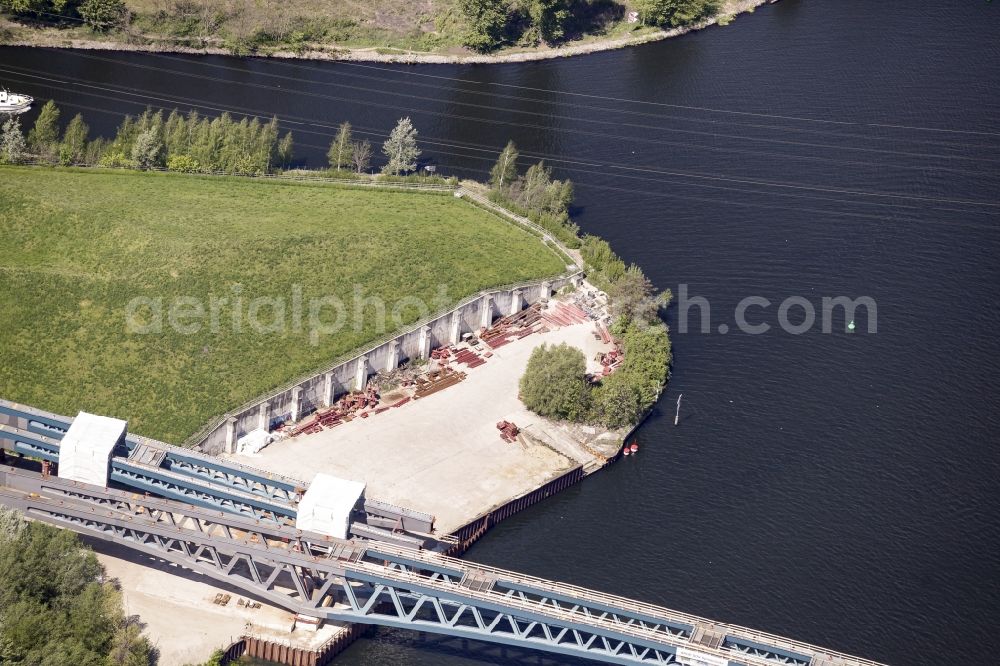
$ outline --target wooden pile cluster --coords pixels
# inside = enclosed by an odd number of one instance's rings
[[[513,443],[519,434],[519,428],[513,422],[509,422],[505,420],[501,420],[495,425],[500,432],[500,435],[503,440],[509,443]]]
[[[380,398],[377,389],[373,386],[369,386],[364,392],[350,393],[345,395],[329,408],[317,410],[311,417],[300,423],[290,431],[290,436],[294,437],[303,434],[315,434],[326,428],[332,428],[351,420],[360,412],[361,418],[366,418],[368,414],[361,411],[370,407],[376,407],[379,403]]]
[[[612,338],[604,323],[599,321],[596,325],[596,329],[594,335],[595,339],[599,340],[605,344],[608,344],[612,342]]]
[[[490,347],[495,349],[515,340],[525,337],[539,330],[538,324],[542,319],[541,304],[536,303],[519,312],[500,319],[493,326],[482,333],[479,337]]]
[[[443,365],[453,361],[463,364],[470,368],[478,367],[486,363],[486,359],[493,355],[491,352],[487,352],[480,356],[479,352],[474,347],[460,347],[442,346],[431,351],[431,358],[440,361]]]
[[[604,377],[609,375],[620,366],[625,355],[617,347],[606,353],[600,355],[600,360],[602,367],[602,371],[601,376]]]
[[[558,303],[553,307],[542,315],[545,320],[553,326],[567,326],[575,324],[584,323],[590,321],[590,316],[582,309],[574,304]]]
[[[461,348],[454,351],[453,358],[456,362],[464,364],[471,369],[472,368],[478,367],[486,363],[486,360],[479,355],[476,351],[470,348]]]
[[[457,371],[446,367],[436,371],[432,372],[428,374],[427,378],[417,378],[416,382],[417,388],[413,397],[414,400],[427,396],[454,385],[460,382],[466,378],[465,372]]]

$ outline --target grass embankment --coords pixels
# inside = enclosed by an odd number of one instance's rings
[[[354,285],[389,304],[386,331],[393,330],[392,306],[406,296],[432,304],[442,283],[453,301],[492,286],[556,274],[565,267],[556,255],[531,235],[449,195],[361,190],[314,184],[262,182],[249,179],[0,166],[0,366],[0,396],[69,415],[80,409],[129,419],[132,431],[178,443],[214,416],[382,335],[372,308],[355,328]],[[208,313],[199,332],[185,336],[168,324],[168,306],[180,297],[194,297],[208,310],[211,296],[234,299],[233,285],[242,285],[242,330],[233,330],[231,304],[220,306],[218,332],[212,332]],[[309,301],[331,294],[345,302],[349,324],[340,332],[310,344]],[[135,296],[163,300],[163,332],[138,335],[126,330],[126,307]],[[278,333],[256,332],[246,325],[250,300],[264,296],[283,300],[286,325]],[[296,328],[293,316],[293,285],[302,285],[303,324]],[[411,306],[403,309],[403,320],[413,322],[423,314]],[[261,323],[275,321],[273,309],[265,306],[258,312]],[[331,322],[335,310],[325,308],[321,320]]]

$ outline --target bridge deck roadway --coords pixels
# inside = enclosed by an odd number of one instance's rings
[[[520,645],[618,663],[671,663],[678,650],[688,649],[738,665],[797,664],[851,666],[879,666],[874,662],[831,652],[794,640],[708,620],[655,605],[426,552],[379,542],[346,542],[265,521],[254,520],[222,512],[48,477],[0,466],[0,502],[23,510],[31,517],[156,555],[273,601],[293,611],[341,620],[396,626]],[[475,609],[478,618],[491,613],[512,619],[513,631],[500,634],[487,629],[481,620],[478,627],[454,622],[467,609]],[[438,609],[439,621],[417,617],[417,611],[404,611],[404,600],[429,601]],[[630,652],[586,648],[581,635],[599,637],[605,646],[627,645]],[[551,637],[558,630],[576,633],[576,643],[561,643]],[[725,637],[711,646],[696,639],[707,633]],[[534,626],[544,626],[547,639],[530,635]],[[450,625],[441,609],[446,606],[456,613]],[[250,575],[236,575],[246,567]]]

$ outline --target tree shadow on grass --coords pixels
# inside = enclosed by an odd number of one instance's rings
[[[621,21],[625,15],[625,6],[615,0],[572,0],[569,6],[572,18],[568,21],[563,42],[573,41],[589,35],[601,35],[606,34],[610,27]]]

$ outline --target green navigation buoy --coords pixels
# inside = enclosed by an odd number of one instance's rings
[[[847,328],[849,332],[853,332],[855,329],[855,322],[852,320],[848,323]]]

